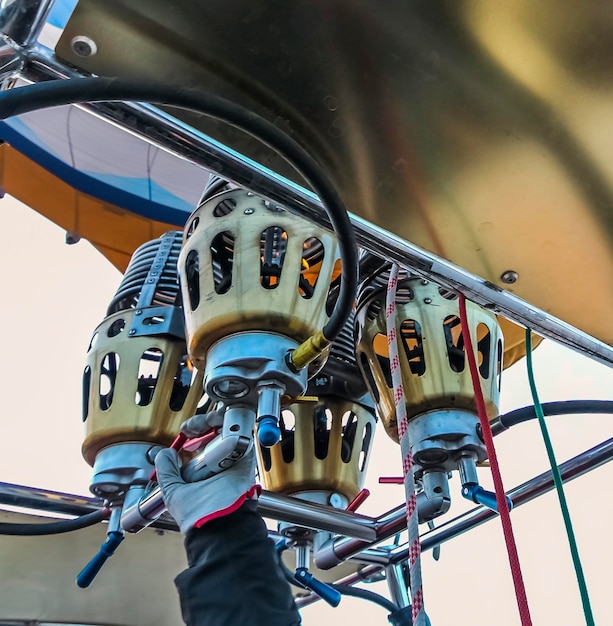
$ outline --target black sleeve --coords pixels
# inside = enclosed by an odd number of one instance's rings
[[[209,522],[199,529],[193,529],[186,535],[185,544],[188,558],[189,568],[177,576],[175,583],[179,591],[183,618],[187,626],[297,626],[301,621],[293,599],[289,585],[280,571],[272,540],[268,538],[265,524],[257,512],[255,502],[249,501],[233,514]]]

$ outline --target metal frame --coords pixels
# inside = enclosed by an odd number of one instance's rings
[[[258,194],[285,205],[304,217],[330,229],[330,225],[320,202],[312,193],[220,144],[155,108],[144,104],[117,103],[80,105],[109,122]],[[445,287],[462,292],[472,301],[609,366],[613,365],[613,348],[471,273],[355,216],[350,216],[359,245]],[[335,563],[351,558],[370,564],[359,573],[340,582],[351,584],[407,558],[407,545],[399,546],[390,550],[372,548],[405,528],[404,504],[376,518],[315,505],[276,494],[264,493],[259,502],[263,516],[338,533],[326,554],[320,555],[318,562],[333,567]],[[27,35],[19,36],[11,31],[5,32],[0,43],[0,80],[6,87],[16,79],[34,82],[82,76],[83,74],[58,62],[51,51],[36,42],[54,0],[40,0],[36,6]],[[0,503],[51,513],[80,515],[101,507],[101,500],[0,483]],[[431,549],[495,517],[494,513],[480,506],[422,535],[422,550]],[[613,457],[613,438],[565,462],[560,468],[564,481],[569,481],[610,461]],[[509,491],[516,507],[552,490],[554,484],[548,471]],[[168,529],[177,528],[172,521],[162,518],[155,525]],[[301,607],[315,600],[316,595],[298,600]],[[25,27],[20,25],[22,35]]]
[[[149,105],[124,103],[94,103],[82,106],[110,122],[205,169],[257,194],[285,205],[298,214],[328,229],[330,224],[322,205],[316,196],[304,188],[261,166]],[[461,291],[472,301],[538,333],[607,365],[613,366],[613,348],[576,328],[489,282],[354,215],[350,215],[358,244],[365,249],[452,290]],[[50,50],[39,45],[19,49],[20,66],[18,70],[13,67],[7,72],[11,77],[33,82],[83,76],[84,74],[59,63]]]
[[[343,584],[353,584],[386,567],[406,560],[409,546],[405,544],[390,549],[373,547],[405,529],[405,506],[401,505],[375,518],[313,504],[265,491],[259,499],[259,510],[264,517],[298,524],[317,529],[340,533],[332,540],[333,550],[328,549],[316,556],[317,566],[327,569],[347,560],[352,559],[371,566],[350,579],[343,579]],[[82,515],[102,507],[103,500],[6,483],[0,483],[0,503],[36,511],[74,515]],[[422,550],[430,550],[496,517],[495,513],[481,505],[422,535]],[[613,459],[613,437],[561,464],[560,471],[564,482],[568,482],[602,466]],[[516,508],[552,490],[555,486],[550,472],[545,472],[512,489],[508,493]],[[155,525],[166,530],[179,530],[172,520],[162,518]],[[300,599],[300,605],[304,606],[316,600],[317,596]]]

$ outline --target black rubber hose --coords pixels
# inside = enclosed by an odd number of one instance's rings
[[[543,411],[545,416],[580,414],[613,414],[613,401],[595,400],[568,400],[566,401],[548,402],[542,404]],[[515,425],[537,418],[533,405],[526,407],[520,408],[500,416],[493,420],[491,425],[493,434],[497,435]]]
[[[326,583],[343,595],[351,596],[370,601],[382,607],[391,613],[398,611],[399,607],[392,601],[374,592],[348,585]],[[281,554],[287,547],[283,544],[278,544],[276,548],[280,568],[284,576],[289,583],[296,586],[302,586],[294,577],[293,573],[287,567],[281,558]]]
[[[58,534],[81,529],[97,524],[104,520],[109,518],[110,513],[109,509],[102,509],[86,514],[70,520],[64,520],[47,523],[0,523],[0,535],[25,536],[38,536]]]
[[[399,607],[395,603],[381,595],[371,591],[349,585],[331,584],[331,586],[342,594],[366,600],[377,604],[391,613],[397,611]]]
[[[331,342],[343,328],[352,310],[356,296],[358,267],[357,246],[351,224],[342,200],[316,161],[292,138],[273,124],[255,113],[213,94],[175,86],[170,87],[151,81],[138,81],[116,78],[99,77],[47,81],[0,92],[0,119],[41,109],[76,103],[119,101],[145,102],[188,110],[208,116],[228,124],[248,134],[277,152],[299,173],[319,197],[324,206],[338,241],[342,265],[342,279],[339,297],[328,322],[323,329],[323,335]]]

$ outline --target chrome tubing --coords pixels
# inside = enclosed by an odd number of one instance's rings
[[[432,549],[497,516],[492,510],[479,506],[422,535],[422,551]],[[563,482],[567,482],[579,477],[605,464],[613,459],[613,437],[570,459],[559,466]],[[511,499],[515,508],[551,491],[555,487],[550,470],[537,476],[511,490],[507,494]],[[399,546],[390,553],[390,561],[399,562],[407,558],[409,549],[405,546]]]
[[[237,153],[157,109],[148,105],[120,103],[95,103],[82,106],[121,127],[257,194],[284,205],[301,216],[327,228],[331,227],[322,205],[314,194]],[[538,333],[607,365],[613,366],[613,348],[493,284],[392,234],[354,215],[350,215],[358,244],[367,250],[412,271],[449,289],[463,292],[468,299],[515,322],[529,327]],[[55,59],[51,51],[40,46],[35,46],[27,51],[28,61],[21,72],[23,79],[39,82],[50,79],[77,77],[83,74],[64,66]]]
[[[422,551],[432,549],[449,540],[497,516],[492,510],[479,506],[422,535]],[[613,437],[559,465],[563,482],[567,482],[579,477],[605,464],[613,459]],[[328,541],[315,556],[315,562],[320,569],[327,570],[354,556],[358,560],[363,560],[358,556],[373,545],[354,539],[342,537]],[[515,508],[551,491],[555,487],[550,472],[545,472],[510,490],[507,495],[512,499]],[[377,519],[377,543],[386,540],[406,528],[404,505],[389,512]],[[366,557],[369,562],[376,562],[376,552],[383,563],[387,557],[390,563],[396,563],[408,558],[408,547],[403,545],[391,550],[369,550]]]
[[[18,46],[23,48],[26,53],[29,47],[35,44],[56,0],[29,0],[17,2],[3,2],[0,11],[0,19],[3,25],[2,30],[2,35],[7,37]]]
[[[328,570],[353,557],[362,553],[376,543],[383,541],[406,529],[406,505],[402,504],[379,517],[376,521],[377,539],[373,544],[345,536],[331,539],[322,546],[314,556],[317,567],[323,570]],[[383,550],[379,550],[381,564],[390,564],[389,553]],[[374,558],[374,552],[370,551],[369,562]]]
[[[376,540],[377,534],[375,525],[376,519],[304,501],[279,494],[263,491],[258,501],[258,510],[262,516],[318,530],[322,530],[371,542]],[[162,497],[161,490],[158,485],[154,490],[142,497],[138,503],[126,510],[122,516],[122,528],[128,532],[137,532],[149,524],[165,511],[165,507]]]
[[[376,525],[376,520],[370,517],[313,503],[279,494],[265,491],[260,497],[258,503],[258,511],[265,517],[318,530],[322,530],[346,536],[351,536],[357,538],[367,538],[366,541],[375,541],[377,536]]]
[[[103,505],[103,500],[98,498],[79,496],[24,486],[8,483],[0,482],[0,504],[35,510],[47,513],[55,513],[79,516],[99,510]]]

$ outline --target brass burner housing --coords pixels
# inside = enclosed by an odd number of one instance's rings
[[[278,332],[301,343],[324,326],[329,316],[330,291],[338,259],[337,242],[333,234],[269,202],[243,190],[231,190],[214,196],[204,202],[188,219],[184,236],[184,244],[179,259],[179,271],[184,303],[189,353],[194,364],[200,369],[204,368],[206,354],[214,343],[232,334],[247,331]]]
[[[178,433],[181,423],[193,415],[202,393],[202,373],[194,370],[186,357],[186,345],[184,341],[168,335],[142,336],[130,336],[129,332],[136,314],[147,315],[147,309],[132,309],[118,312],[108,317],[96,328],[88,351],[83,381],[83,418],[86,429],[86,435],[82,448],[83,457],[92,467],[99,451],[112,444],[131,442],[146,442],[159,445],[169,445]]]
[[[325,398],[313,403],[293,404],[283,411],[283,423],[281,442],[269,449],[258,446],[260,474],[265,489],[288,494],[310,491],[328,492],[344,495],[350,502],[363,487],[376,424],[374,412],[355,402]],[[294,421],[294,428],[290,429],[289,420]]]
[[[474,395],[460,324],[457,295],[445,290],[426,280],[414,278],[399,281],[396,305],[396,328],[400,344],[399,357],[409,421],[426,412],[443,409],[462,409],[477,413]],[[397,419],[393,395],[386,335],[385,306],[385,286],[368,292],[359,302],[357,313],[357,359],[375,401],[386,431],[391,438],[398,442]],[[480,380],[489,416],[492,420],[498,413],[503,351],[503,336],[495,314],[467,301],[467,315],[478,362]]]

